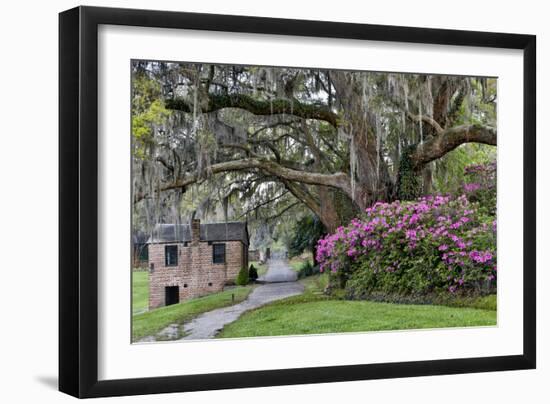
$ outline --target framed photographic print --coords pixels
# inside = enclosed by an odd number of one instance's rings
[[[60,13],[60,390],[78,398],[477,372],[535,368],[535,36],[525,35],[157,11],[80,7]]]

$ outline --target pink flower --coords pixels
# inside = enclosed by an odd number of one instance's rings
[[[480,189],[481,187],[482,186],[478,183],[470,183],[464,185],[464,191],[468,193],[471,193],[476,191]]]

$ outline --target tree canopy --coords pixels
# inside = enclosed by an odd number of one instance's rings
[[[327,231],[331,231],[377,201],[411,199],[437,190],[445,192],[461,185],[460,173],[466,164],[490,159],[494,154],[497,140],[496,119],[496,79],[491,78],[295,68],[135,61],[132,66],[132,114],[134,225],[147,231],[158,222],[177,222],[196,215],[213,220],[248,220],[253,227],[254,241],[260,245],[273,236],[275,228],[291,227],[306,215],[317,217]]]

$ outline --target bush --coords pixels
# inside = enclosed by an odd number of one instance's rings
[[[236,279],[235,283],[242,286],[247,285],[249,282],[249,276],[248,271],[246,267],[241,267],[241,268]]]
[[[298,270],[298,278],[302,278],[321,273],[318,265],[314,266],[313,265],[310,260],[305,260],[301,265]]]
[[[248,276],[250,281],[253,282],[257,280],[258,276],[257,269],[253,266],[255,265],[251,264],[248,271]]]
[[[477,202],[470,202],[464,194],[457,198],[446,196],[432,196],[421,198],[414,202],[377,203],[366,211],[364,217],[353,219],[348,226],[338,228],[336,232],[319,241],[316,256],[322,271],[329,271],[339,287],[345,287],[349,298],[364,298],[373,295],[395,295],[421,296],[433,293],[487,294],[496,291],[496,222],[493,216],[487,215]]]
[[[314,273],[314,268],[312,264],[309,260],[305,260],[301,265],[298,271],[298,278],[302,278],[313,275]]]
[[[465,168],[464,173],[465,181],[463,189],[470,202],[478,202],[480,210],[486,214],[495,216],[496,212],[496,162],[490,162],[492,163],[470,165]]]

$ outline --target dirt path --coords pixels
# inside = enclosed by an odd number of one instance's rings
[[[182,325],[178,324],[170,324],[156,335],[143,338],[139,342],[153,342],[157,340],[174,340],[183,334],[182,340],[214,338],[216,334],[222,330],[224,326],[236,320],[245,312],[262,306],[268,303],[303,293],[303,285],[297,282],[297,274],[289,266],[287,261],[282,259],[273,259],[268,262],[268,272],[258,280],[265,283],[255,288],[245,301],[235,305],[210,311],[205,313]]]

